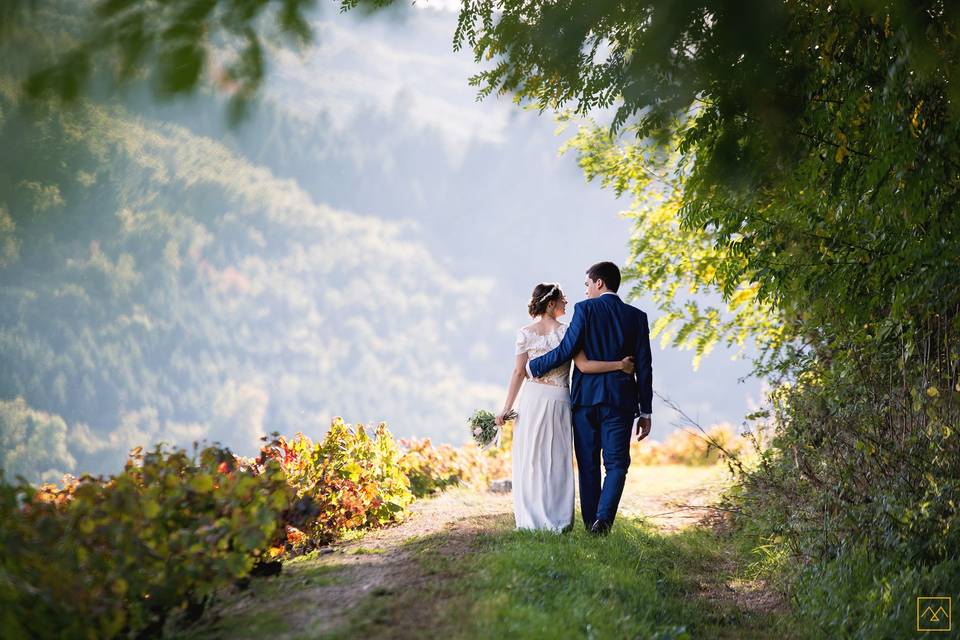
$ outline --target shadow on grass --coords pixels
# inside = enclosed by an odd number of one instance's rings
[[[798,631],[788,626],[785,612],[756,610],[729,596],[730,584],[752,559],[742,541],[718,535],[713,529],[693,526],[668,535],[638,518],[619,517],[608,537],[591,537],[578,520],[573,531],[561,534],[515,530],[511,512],[463,519],[438,532],[409,538],[389,553],[389,562],[364,585],[354,585],[353,593],[364,593],[364,597],[325,603],[325,608],[344,615],[333,631],[307,628],[290,622],[303,607],[318,608],[318,600],[336,592],[342,566],[309,559],[287,563],[281,576],[252,581],[250,593],[234,594],[214,610],[214,617],[177,638],[255,637],[396,639],[434,637],[465,639],[498,637],[521,638],[737,638],[798,638]]]
[[[796,637],[779,612],[749,610],[731,598],[714,598],[749,560],[735,541],[722,539],[711,528],[691,527],[674,534],[663,534],[640,519],[620,518],[606,538],[589,536],[579,522],[571,533],[514,531],[512,515],[503,515],[462,521],[455,532],[442,532],[406,541],[406,548],[417,561],[402,589],[374,594],[355,610],[359,613],[347,627],[327,638],[401,638],[444,637],[468,639],[496,637],[527,638],[743,638]]]
[[[406,538],[398,551],[403,560],[400,564],[401,573],[389,577],[355,607],[348,623],[335,631],[317,636],[326,640],[361,638],[368,640],[387,638],[401,640],[440,637],[457,626],[458,608],[470,591],[463,586],[469,583],[469,573],[472,569],[472,559],[480,550],[478,544],[483,531],[503,531],[513,524],[512,512],[464,518],[440,532]]]
[[[210,640],[222,638],[272,638],[292,631],[290,614],[300,607],[310,607],[309,595],[324,587],[337,584],[341,579],[342,565],[317,563],[318,554],[312,554],[284,563],[282,573],[276,576],[256,578],[251,579],[248,588],[241,590],[234,587],[219,592],[200,620],[190,626],[182,626],[177,616],[169,623],[164,637],[186,640]]]

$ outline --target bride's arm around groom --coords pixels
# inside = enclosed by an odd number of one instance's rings
[[[635,335],[635,345],[623,345],[634,354],[635,366],[629,399],[621,396],[618,400],[606,399],[614,404],[623,404],[630,403],[635,422],[635,434],[638,440],[645,439],[651,430],[652,405],[652,355],[650,346],[648,321],[645,313],[633,306],[627,305],[618,299],[616,304],[621,305],[618,323],[627,322],[634,325],[633,330],[625,333]],[[528,360],[525,367],[528,375],[532,378],[540,377],[546,372],[572,359],[584,347],[584,337],[590,326],[592,306],[600,303],[596,297],[578,302],[574,308],[574,315],[564,337],[558,347],[539,357]],[[612,321],[605,312],[600,312],[607,322]]]
[[[575,304],[573,317],[559,345],[551,351],[539,357],[527,361],[526,366],[527,375],[532,378],[540,377],[549,371],[572,359],[582,347],[587,301],[582,301]]]

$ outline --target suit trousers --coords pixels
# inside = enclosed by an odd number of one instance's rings
[[[581,514],[588,530],[597,518],[613,523],[623,490],[630,461],[630,439],[633,423],[633,415],[611,405],[602,404],[590,406],[573,406],[574,448],[578,466]],[[601,455],[605,474],[601,485]]]

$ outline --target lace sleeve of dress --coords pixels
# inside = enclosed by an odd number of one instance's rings
[[[527,341],[526,334],[521,328],[517,333],[515,344],[515,356],[527,352]]]

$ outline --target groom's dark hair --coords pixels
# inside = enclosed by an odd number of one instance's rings
[[[621,279],[621,274],[619,269],[616,264],[607,261],[595,264],[588,269],[586,273],[591,281],[602,280],[605,284],[607,289],[613,292],[617,292]]]

